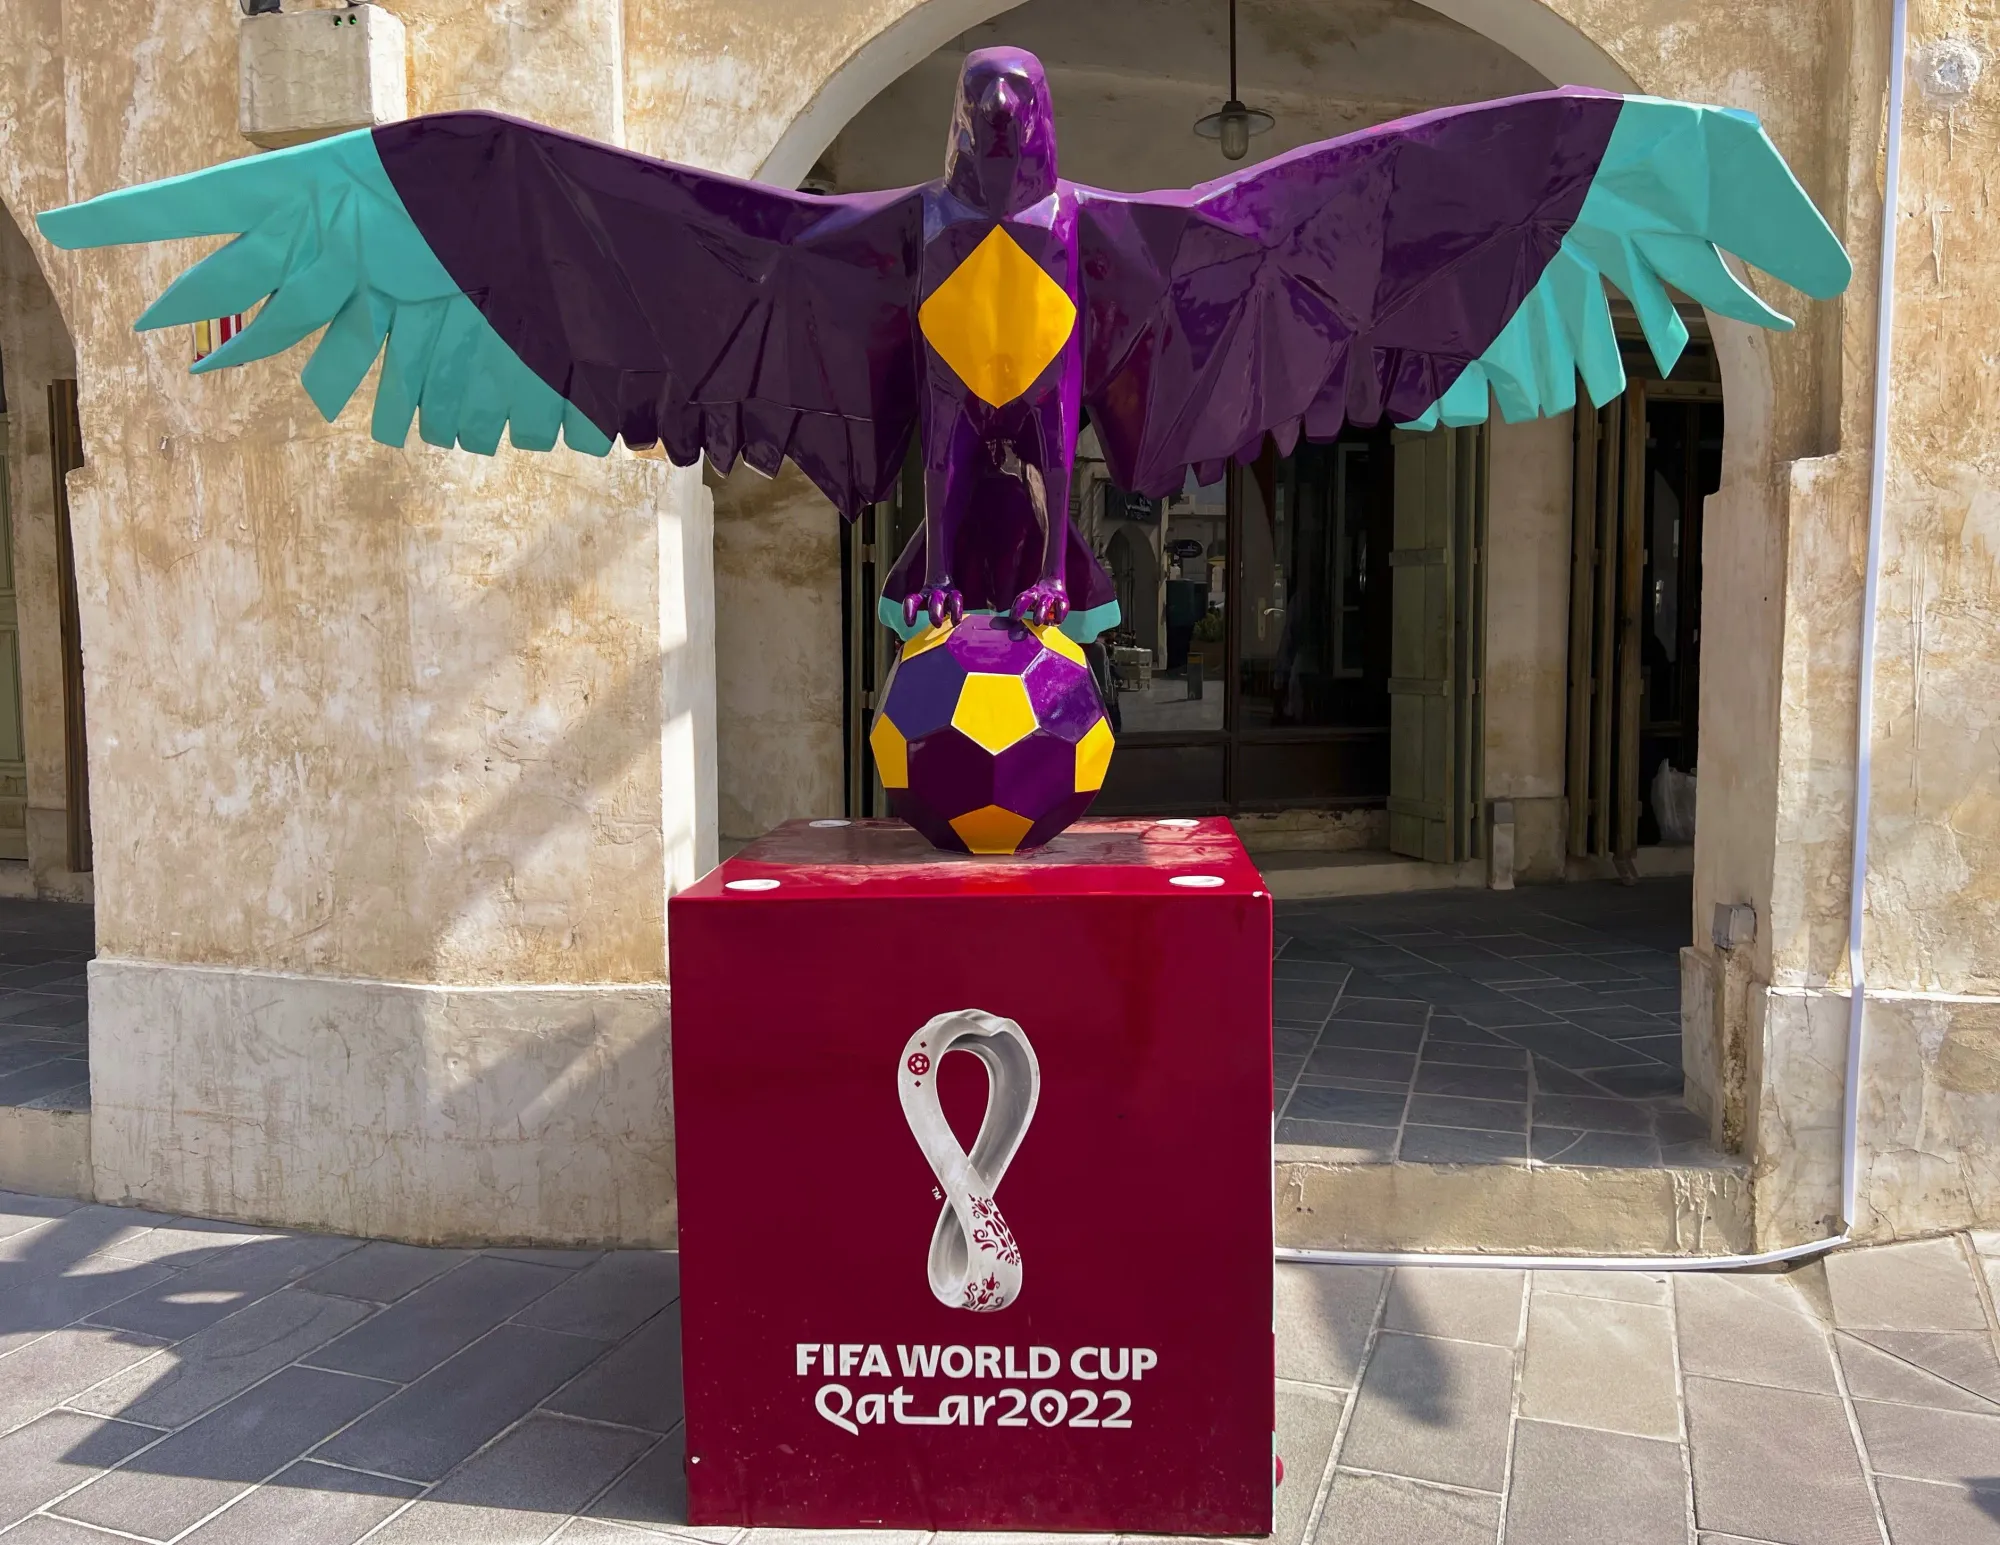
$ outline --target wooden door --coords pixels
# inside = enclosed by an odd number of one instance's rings
[[[0,859],[23,860],[27,857],[25,833],[27,800],[24,739],[19,668],[19,628],[10,502],[9,415],[0,411]]]
[[[55,380],[48,387],[51,463],[57,526],[60,635],[63,670],[65,729],[65,766],[68,866],[74,873],[92,870],[92,845],[85,718],[83,657],[67,475],[83,466],[76,380]]]

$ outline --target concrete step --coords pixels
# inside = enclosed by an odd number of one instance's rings
[[[1559,1165],[1348,1162],[1341,1152],[1285,1143],[1274,1151],[1277,1243],[1294,1248],[1562,1255],[1690,1255],[1747,1253],[1754,1249],[1751,1186],[1746,1166],[1718,1155],[1710,1165],[1649,1168],[1568,1167]]]
[[[90,1112],[86,1110],[62,1110],[0,1105],[0,1189],[89,1201],[95,1196],[90,1158]]]

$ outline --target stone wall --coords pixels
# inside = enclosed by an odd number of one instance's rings
[[[710,510],[696,475],[621,456],[476,457],[372,446],[357,412],[323,426],[296,385],[297,356],[190,381],[185,333],[134,338],[129,321],[195,253],[190,247],[58,256],[30,238],[76,343],[89,465],[73,482],[89,691],[99,911],[97,1182],[106,1195],[219,1213],[444,1238],[491,1227],[491,1193],[519,1208],[512,1237],[664,1239],[670,1145],[660,1085],[632,1078],[633,1104],[594,1102],[593,1081],[664,1045],[664,898],[715,851],[715,631]],[[1888,11],[1863,0],[1433,0],[1429,7],[1501,43],[1529,73],[1754,109],[1856,254],[1857,282],[1845,300],[1817,306],[1758,282],[1801,326],[1777,339],[1717,325],[1730,419],[1722,489],[1708,510],[1697,918],[1721,901],[1755,908],[1737,1057],[1761,1244],[1809,1236],[1837,1207],[1846,897]],[[2000,287],[1981,221],[1996,132],[1995,20],[1971,0],[1919,0],[1904,182],[1868,929],[1874,984],[1864,1116],[1863,1230],[1906,1233],[2000,1216],[1994,1052],[1996,883],[1994,390]],[[538,6],[407,0],[412,108],[494,106],[689,162],[795,182],[865,103],[917,62],[1006,9],[995,0],[569,0]],[[58,0],[0,0],[0,201],[14,215],[247,152],[234,127],[234,8],[138,0],[112,29]],[[1248,0],[1244,34],[1259,49],[1335,12],[1389,25],[1375,10],[1322,0]],[[827,616],[759,593],[743,609],[788,617],[798,680],[824,655]],[[722,540],[728,572],[784,528],[826,543],[803,501]],[[824,714],[767,809],[825,797]],[[438,1195],[411,1202],[436,1161],[412,1131],[462,1146]],[[553,1153],[599,1178],[568,1191],[539,1168]],[[1705,925],[1688,957],[1691,983],[1721,969]],[[589,1031],[558,986],[608,995]]]

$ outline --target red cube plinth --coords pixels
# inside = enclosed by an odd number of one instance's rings
[[[671,901],[670,936],[690,1522],[702,1525],[1266,1534],[1272,1521],[1271,899],[1227,822],[1085,821],[1038,853],[999,861],[940,854],[896,822],[788,823]]]

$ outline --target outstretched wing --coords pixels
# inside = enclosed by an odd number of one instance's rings
[[[234,233],[236,239],[185,273],[138,321],[150,329],[258,309],[248,327],[194,367],[200,372],[278,353],[324,328],[301,380],[326,418],[336,417],[380,354],[384,358],[371,427],[377,440],[402,445],[415,415],[425,441],[491,455],[505,430],[517,448],[549,450],[560,433],[572,447],[601,456],[616,436],[638,448],[659,443],[683,466],[705,452],[725,471],[738,455],[768,474],[788,456],[849,516],[888,492],[915,424],[917,397],[911,306],[922,219],[915,190],[820,199],[683,168],[498,115],[467,111],[406,120],[107,195],[39,217],[44,235],[63,248]]]
[[[1304,148],[1188,191],[1126,195],[1079,188],[1085,399],[1115,481],[1154,496],[1179,489],[1190,464],[1210,481],[1228,459],[1253,457],[1269,432],[1288,453],[1299,434],[1330,439],[1345,423],[1470,424],[1487,418],[1489,389],[1509,422],[1573,407],[1579,370],[1592,401],[1602,406],[1626,385],[1603,281],[1629,296],[1663,372],[1688,340],[1667,284],[1723,315],[1779,329],[1792,326],[1730,274],[1719,247],[1817,298],[1840,293],[1852,275],[1846,254],[1753,117],[1727,110],[1569,88],[1429,113]]]

